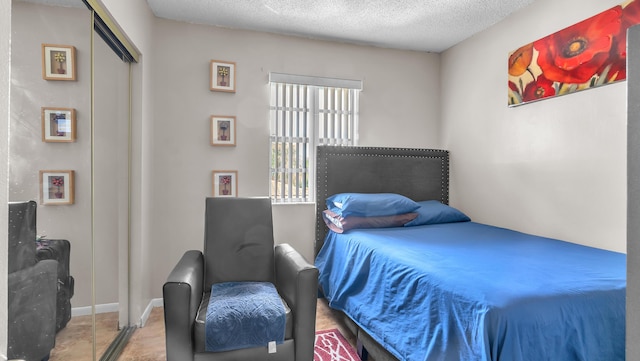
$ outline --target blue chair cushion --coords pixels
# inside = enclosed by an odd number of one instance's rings
[[[286,314],[285,307],[274,285],[268,282],[225,282],[212,285],[206,316],[205,329],[205,350],[214,352],[234,350],[244,348],[266,346],[273,341],[277,344],[283,343],[285,338]]]

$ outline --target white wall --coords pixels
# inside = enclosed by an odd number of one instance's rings
[[[4,140],[8,139],[8,135],[10,114],[10,103],[11,63],[5,61],[0,63],[0,139]],[[10,40],[11,36],[11,11],[12,5],[11,0],[0,0],[0,54],[11,54]],[[8,200],[8,142],[2,141],[0,144],[0,204],[7,204]],[[7,360],[7,326],[6,328],[8,305],[7,292],[0,292],[0,360]],[[6,275],[8,271],[7,264],[7,232],[0,232],[0,275]],[[0,229],[8,229],[8,207],[0,207]],[[7,290],[7,277],[0,277],[0,289]]]
[[[233,30],[157,19],[154,30],[154,123],[153,127],[154,149],[152,216],[153,220],[151,257],[154,272],[150,283],[155,296],[160,298],[162,285],[171,269],[186,250],[203,248],[204,198],[211,195],[211,170],[238,170],[239,196],[268,196],[269,100],[268,73],[276,72],[363,80],[364,90],[361,94],[360,145],[426,147],[437,147],[439,143],[439,55],[359,46],[246,31]],[[314,224],[314,205],[274,206],[274,231],[277,243],[289,243],[301,251],[309,260],[313,260]],[[211,59],[237,62],[237,93],[210,92],[209,87],[209,63]],[[211,147],[209,139],[210,115],[237,116],[237,147]]]
[[[451,151],[451,202],[469,214],[473,220],[621,252],[626,251],[626,81],[513,108],[507,108],[507,54],[519,47],[557,31],[619,4],[619,0],[594,1],[574,0],[539,0],[502,22],[443,53],[441,62],[442,96],[442,145]]]

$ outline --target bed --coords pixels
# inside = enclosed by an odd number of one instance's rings
[[[356,336],[363,352],[372,355],[375,360],[480,360],[484,361],[565,360],[625,360],[625,344],[626,255],[532,235],[466,220],[419,225],[411,227],[358,228],[340,233],[330,231],[322,216],[327,207],[325,200],[335,194],[354,192],[399,194],[416,201],[433,200],[448,209],[449,153],[443,150],[327,146],[318,148],[316,176],[316,264],[320,272],[319,282],[322,293],[331,307],[344,317],[344,322]]]

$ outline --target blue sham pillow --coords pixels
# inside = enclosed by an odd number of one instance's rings
[[[421,206],[415,211],[419,215],[413,220],[404,224],[405,227],[432,224],[460,222],[465,222],[470,221],[470,218],[462,212],[454,208],[435,200],[426,201],[416,202]]]
[[[330,196],[326,200],[327,209],[340,216],[345,217],[349,216],[368,217],[373,217],[397,215],[413,212],[421,206],[418,203],[402,195],[393,193],[341,193]]]

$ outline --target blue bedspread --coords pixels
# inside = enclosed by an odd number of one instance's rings
[[[320,271],[320,284],[331,307],[345,312],[379,343],[401,360],[536,361],[570,361],[578,360],[601,361],[623,361],[625,356],[625,323],[626,255],[471,222],[464,222],[413,227],[357,230],[342,234],[329,233],[316,259],[316,265]]]
[[[251,347],[267,346],[269,342],[274,341],[279,344],[284,341],[286,317],[283,303],[274,285],[267,282],[227,282],[213,285],[207,310],[205,326],[206,351],[225,351]]]

